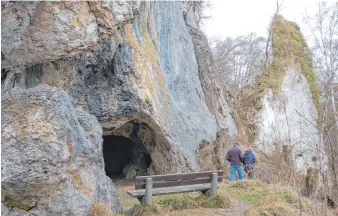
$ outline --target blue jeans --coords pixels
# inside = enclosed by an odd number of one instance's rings
[[[244,179],[243,170],[243,169],[242,165],[231,165],[230,176],[230,181],[233,182],[235,181],[236,174],[236,170],[238,173],[239,179],[242,180]]]

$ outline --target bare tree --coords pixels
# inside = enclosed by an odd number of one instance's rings
[[[184,3],[186,4],[188,12],[188,14],[191,14],[194,18],[195,21],[197,21],[197,25],[199,25],[206,19],[210,18],[210,16],[206,15],[206,10],[211,8],[212,6],[212,5],[211,1],[207,0],[202,0],[198,1],[185,1]]]
[[[314,68],[321,86],[321,101],[322,105],[321,116],[322,117],[321,122],[322,140],[330,157],[330,166],[332,174],[332,182],[335,193],[338,193],[338,170],[337,166],[338,160],[337,161],[338,147],[338,120],[337,105],[338,73],[338,2],[330,5],[324,2],[319,4],[317,13],[314,17],[306,16],[305,20],[311,31],[311,35],[314,42],[313,49]],[[334,198],[337,206],[337,194]]]
[[[272,18],[272,22],[271,20],[268,32],[268,37],[266,42],[265,51],[265,64],[264,62],[265,69],[267,69],[270,57],[271,57],[271,46],[270,44],[272,40],[273,35],[272,26],[274,22],[273,22],[275,18],[279,13],[280,10],[282,6],[284,1],[280,2],[279,0],[276,0],[276,10]]]
[[[332,109],[333,113],[333,124],[335,124],[337,133],[338,133],[338,116],[337,111],[336,92],[338,85],[338,2],[328,7],[326,3],[320,3],[318,7],[318,11],[315,17],[307,17],[306,20],[310,28],[314,42],[313,51],[314,67],[321,85],[322,89],[322,94],[324,101],[329,104]],[[336,140],[337,144],[338,146],[338,140]]]
[[[241,36],[234,39],[229,38],[229,37],[223,40],[214,40],[214,47],[212,51],[214,56],[215,66],[217,73],[222,74],[222,78],[227,81],[228,86],[233,90],[237,90],[247,84],[253,81],[257,75],[263,72],[264,66],[264,45],[265,39],[257,36],[253,33],[245,36]]]

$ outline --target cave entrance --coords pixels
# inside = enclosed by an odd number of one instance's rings
[[[151,164],[151,158],[149,154],[143,145],[141,141],[136,140],[132,140],[123,136],[109,135],[103,137],[103,153],[105,165],[105,170],[107,175],[112,179],[120,179],[124,178],[130,180],[134,180],[136,176],[148,174],[148,169]]]

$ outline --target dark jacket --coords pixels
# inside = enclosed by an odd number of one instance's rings
[[[245,151],[243,158],[243,164],[246,165],[254,165],[256,162],[256,158],[254,154],[251,149],[249,149]]]
[[[230,149],[227,153],[227,156],[226,157],[229,162],[231,162],[231,165],[242,165],[242,159],[243,159],[241,150],[238,146],[234,146],[234,147]]]

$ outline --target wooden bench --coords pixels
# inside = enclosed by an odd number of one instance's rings
[[[143,203],[148,205],[152,204],[152,196],[168,194],[200,191],[206,195],[216,195],[217,188],[218,182],[222,182],[223,171],[218,170],[216,171],[200,172],[186,173],[176,174],[162,175],[140,176],[136,177],[135,190],[128,191],[128,194],[139,199]]]

